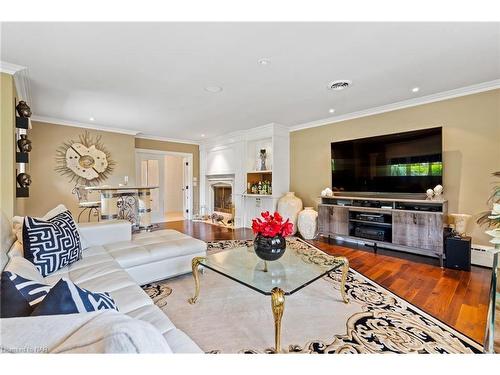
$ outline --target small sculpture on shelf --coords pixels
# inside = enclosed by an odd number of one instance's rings
[[[443,191],[443,186],[438,184],[438,185],[435,186],[434,189],[433,188],[435,198],[440,199]]]
[[[333,193],[332,189],[328,188],[324,189],[321,193],[321,196],[324,197],[333,197],[334,194]]]
[[[426,194],[428,200],[433,199],[434,193],[433,189],[427,189]]]
[[[22,134],[21,133],[20,138],[17,142],[18,147],[20,152],[25,153],[29,153],[32,149],[31,140],[28,139],[26,134]]]
[[[25,101],[22,100],[17,104],[16,109],[20,117],[27,118],[31,117],[32,113],[30,108]]]
[[[25,173],[19,173],[16,179],[18,183],[21,188],[26,188],[30,186],[32,181],[31,182],[31,177],[29,174]]]
[[[266,149],[261,149],[260,152],[260,170],[262,171],[267,170],[266,163],[267,154]]]
[[[442,199],[443,186],[441,185],[437,185],[433,188],[435,189],[427,189],[426,192],[427,198],[428,200],[439,199],[437,200]]]

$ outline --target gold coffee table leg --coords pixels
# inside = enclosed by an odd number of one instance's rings
[[[271,301],[272,309],[274,318],[275,330],[275,350],[278,354],[281,350],[281,322],[284,310],[284,304],[285,300],[284,295],[284,291],[281,289],[276,287],[272,290]]]
[[[347,258],[345,257],[337,257],[335,258],[341,261],[342,261],[342,273],[341,284],[340,289],[342,298],[345,303],[349,302],[348,296],[347,298],[346,290],[345,286],[348,274],[349,266],[349,262]]]
[[[194,304],[196,303],[199,296],[200,286],[198,267],[200,263],[206,259],[205,257],[196,257],[192,259],[192,272],[195,283],[195,292],[194,297],[188,299],[189,304]]]

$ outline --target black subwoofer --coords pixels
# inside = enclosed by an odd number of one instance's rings
[[[471,237],[449,236],[445,238],[445,251],[446,257],[445,266],[449,268],[467,271],[470,271],[471,267]]]

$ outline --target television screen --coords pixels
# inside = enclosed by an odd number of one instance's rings
[[[442,183],[443,168],[442,161],[442,127],[393,134],[331,143],[332,190],[337,191],[360,192],[409,193],[424,193],[428,189]]]

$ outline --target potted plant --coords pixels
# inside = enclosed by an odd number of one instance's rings
[[[493,189],[492,194],[487,202],[492,203],[492,210],[490,211],[483,212],[478,219],[477,223],[481,225],[485,225],[489,230],[486,231],[487,234],[493,237],[493,238],[490,242],[494,244],[497,248],[500,247],[500,185],[496,185]],[[493,173],[493,176],[500,177],[500,171]]]
[[[268,261],[278,260],[284,253],[286,249],[286,242],[285,237],[293,233],[293,225],[288,218],[285,222],[278,212],[271,214],[267,211],[262,213],[261,214],[262,218],[256,218],[252,220],[252,230],[256,236],[254,242],[254,247],[256,255],[262,259]]]

